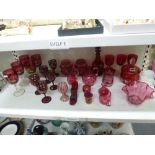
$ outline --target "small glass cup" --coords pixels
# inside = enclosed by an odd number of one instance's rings
[[[92,100],[93,94],[91,92],[85,92],[84,94],[86,103],[89,104],[93,103],[92,102]]]
[[[99,100],[101,104],[108,106],[112,105],[110,104],[111,100],[111,93],[109,89],[103,86],[99,89]]]

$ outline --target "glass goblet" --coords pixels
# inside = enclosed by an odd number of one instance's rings
[[[60,65],[61,71],[61,73],[65,75],[66,76],[68,76],[69,75],[71,70],[73,70],[73,66],[72,62],[68,59],[63,59],[65,60],[62,60]]]
[[[108,66],[112,66],[114,63],[114,55],[108,54],[110,55],[106,55],[105,58],[105,64]]]
[[[44,65],[42,65],[39,67],[39,71],[45,78],[48,85],[50,82],[47,77],[49,70],[48,71],[48,66]]]
[[[31,56],[31,60],[33,64],[37,67],[40,67],[42,63],[41,55],[39,54],[35,54]]]
[[[13,69],[18,75],[22,75],[24,73],[24,69],[20,61],[18,60],[11,63],[12,70]]]
[[[36,87],[37,87],[40,80],[40,78],[38,74],[31,74],[30,76],[29,74],[29,79],[31,84]],[[40,95],[40,94],[37,89],[35,92],[35,95]]]
[[[12,62],[11,65],[12,68],[18,76],[21,76],[24,72],[24,68],[19,60]],[[21,92],[21,94],[24,94],[25,90],[24,88],[19,88],[19,89]],[[19,86],[20,84],[21,86],[24,80],[24,77],[19,78],[21,79],[20,82]],[[17,85],[16,86],[17,88]]]
[[[16,91],[12,94],[15,94],[13,95],[17,97],[23,95],[25,91],[25,90],[20,88],[19,90],[16,85],[19,79],[18,75],[15,73],[13,69],[10,68],[5,70],[4,69],[3,74],[5,78],[8,82],[8,83],[13,84],[15,85]]]
[[[45,104],[50,102],[52,98],[50,96],[46,96],[46,93],[48,89],[46,81],[39,81],[37,87],[37,89],[39,93],[44,95],[44,99],[43,97],[42,102],[43,103]]]
[[[116,61],[119,66],[122,66],[126,63],[127,59],[127,55],[123,54],[118,54],[117,57]]]
[[[108,106],[112,105],[111,104],[110,101],[111,103],[111,93],[109,89],[103,86],[98,90],[99,94],[99,99],[101,104]]]
[[[30,75],[35,73],[36,71],[36,66],[34,64],[30,63],[29,66],[28,66],[25,68],[28,74]]]
[[[22,65],[28,74],[31,74],[36,72],[36,68],[32,63],[28,54],[23,54],[25,55],[20,55],[19,58],[19,60]],[[23,83],[20,83],[21,86],[25,86],[29,84],[29,82],[28,78],[24,78],[22,82]]]
[[[75,66],[76,70],[77,69],[80,76],[83,76],[84,74],[87,70],[88,65],[85,59],[78,59],[77,61],[76,59]]]
[[[50,67],[51,68],[53,73],[57,76],[59,76],[59,74],[55,72],[55,70],[57,67],[57,63],[56,59],[52,59],[48,61],[48,63]]]
[[[26,54],[19,56],[19,58],[20,62],[24,68],[28,68],[26,67],[30,66],[30,58],[28,54]]]
[[[49,88],[52,90],[56,90],[57,89],[57,85],[54,84],[54,82],[56,78],[56,77],[55,73],[54,73],[50,71],[49,71],[47,75],[47,79],[51,82],[52,82],[52,86]]]
[[[31,61],[34,66],[35,66],[37,70],[37,74],[39,72],[37,68],[39,68],[41,66],[42,62],[41,55],[39,54],[33,54],[31,57]]]
[[[66,94],[68,89],[67,83],[65,82],[60,82],[58,85],[58,91],[63,94],[62,95],[60,98],[61,101],[66,102],[69,100],[69,96]]]

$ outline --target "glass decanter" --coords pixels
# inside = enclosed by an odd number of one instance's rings
[[[101,48],[100,47],[96,47],[95,49],[96,55],[95,59],[92,64],[92,68],[94,73],[99,76],[101,76],[103,74],[104,64],[101,59],[100,52],[101,54]]]

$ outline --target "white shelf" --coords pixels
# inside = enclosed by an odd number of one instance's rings
[[[105,28],[104,33],[104,34],[89,35],[71,36],[59,37],[57,31],[60,26],[61,25],[56,25],[52,26],[42,26],[34,27],[31,35],[11,36],[0,36],[0,50],[1,52],[5,51],[20,50],[26,50],[47,49],[60,49],[79,48],[83,47],[112,46],[119,46],[138,45],[142,45],[155,44],[155,33],[132,34],[116,35],[109,34]],[[50,42],[51,43],[60,43],[61,41],[61,46],[51,46]]]
[[[35,87],[30,85],[25,88],[26,92],[23,96],[19,97],[13,97],[13,93],[15,89],[14,86],[10,85],[0,95],[0,115],[7,117],[13,117],[46,119],[58,119],[67,120],[90,121],[95,121],[110,122],[108,121],[120,122],[118,121],[124,122],[128,121],[135,122],[155,122],[155,99],[151,99],[146,101],[146,102],[139,106],[135,106],[128,103],[126,99],[126,95],[123,93],[121,89],[123,85],[116,76],[114,82],[114,85],[110,89],[112,93],[112,98],[111,107],[107,107],[100,104],[98,98],[98,90],[101,85],[101,79],[98,79],[95,85],[92,89],[94,95],[93,102],[90,106],[86,104],[84,98],[83,93],[81,90],[83,83],[79,78],[79,92],[78,101],[75,106],[71,106],[68,102],[64,103],[60,101],[60,93],[57,91],[51,91],[49,90],[47,94],[52,96],[52,101],[48,104],[42,104],[41,101],[43,95],[39,96],[34,96]],[[62,79],[63,78],[57,78],[55,83],[64,80],[65,82],[66,78]]]

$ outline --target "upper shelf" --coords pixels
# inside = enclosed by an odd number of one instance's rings
[[[6,51],[10,51],[17,50],[15,51],[24,50],[47,49],[63,49],[76,48],[89,47],[93,47],[102,46],[100,47],[109,46],[118,46],[139,45],[148,45],[155,44],[155,33],[132,34],[116,35],[109,34],[105,28],[104,33],[104,34],[89,35],[71,36],[59,37],[57,31],[60,26],[61,25],[54,25],[50,26],[42,26],[34,27],[31,35],[10,36],[0,36],[0,50],[1,52]]]

